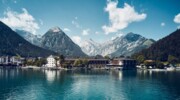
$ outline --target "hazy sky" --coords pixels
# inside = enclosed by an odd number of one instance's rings
[[[180,25],[180,0],[118,0],[112,0],[114,1],[108,0],[1,0],[0,5],[0,20],[2,21],[14,29],[22,29],[30,32],[36,34],[43,34],[51,28],[55,26],[58,26],[67,33],[67,35],[71,37],[74,41],[78,42],[83,39],[87,39],[91,38],[96,41],[100,42],[112,39],[112,38],[125,33],[132,32],[140,34],[148,38],[152,38],[157,40],[163,37],[176,30]]]

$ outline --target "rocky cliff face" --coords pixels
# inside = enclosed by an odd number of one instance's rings
[[[151,39],[146,39],[148,38],[143,37],[140,35],[132,33],[129,33],[120,37],[116,37],[115,39],[107,41],[108,42],[101,43],[97,43],[92,40],[92,39],[84,41],[84,42],[81,46],[82,50],[87,54],[91,56],[94,56],[99,54],[105,56],[105,55],[109,55],[114,57],[115,56],[122,56],[120,55],[128,56],[132,55],[132,54],[141,50],[147,48],[152,45],[155,41]]]
[[[29,32],[22,30],[15,30],[16,34],[17,33],[26,40],[31,43],[37,46],[40,46],[41,42],[41,36],[35,35]]]
[[[55,27],[50,29],[42,36],[41,44],[40,46],[46,49],[48,49],[60,54],[62,54],[66,56],[86,56],[86,54],[82,51],[80,47],[71,40],[59,27]]]

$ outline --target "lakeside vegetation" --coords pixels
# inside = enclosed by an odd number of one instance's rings
[[[136,59],[139,65],[140,64],[145,64],[145,65],[147,64],[146,60],[153,60],[156,66],[161,68],[163,64],[164,65],[168,65],[170,64],[174,65],[179,66],[180,62],[180,38],[179,40],[180,34],[180,29],[177,29],[177,30],[166,37],[161,39],[152,45],[150,48],[142,50],[142,51],[133,55],[132,54],[132,58]]]
[[[36,66],[40,67],[46,64],[47,62],[46,58],[35,58],[35,60],[31,59],[25,59],[23,65],[26,66]]]

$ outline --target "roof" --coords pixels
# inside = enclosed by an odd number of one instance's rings
[[[145,62],[156,62],[153,60],[145,60]]]
[[[112,60],[134,60],[136,59],[126,58],[116,58],[114,59]]]
[[[93,61],[108,61],[108,59],[86,59],[84,60]],[[77,59],[64,59],[67,60],[79,60]],[[83,60],[82,58],[81,60]]]
[[[52,55],[48,56],[48,58],[55,58],[53,57],[55,56]]]

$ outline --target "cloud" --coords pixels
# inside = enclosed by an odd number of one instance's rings
[[[77,28],[81,28],[81,27],[77,21],[78,19],[78,17],[75,17],[73,21],[72,19],[72,25],[73,25]]]
[[[76,28],[80,28],[80,25],[78,24],[79,23],[73,20],[72,23]]]
[[[100,34],[97,30],[95,33],[96,34]]]
[[[5,4],[9,2],[13,2],[15,5],[17,2],[17,0],[1,0],[3,5],[4,4]]]
[[[176,15],[174,19],[174,22],[180,24],[180,13]]]
[[[176,27],[179,29],[180,29],[180,26]]]
[[[77,36],[72,36],[71,38],[73,41],[74,42],[80,46],[81,46],[82,41],[81,37]]]
[[[114,1],[108,0],[107,5],[107,7],[105,9],[106,13],[107,11],[109,15],[109,20],[110,22],[108,26],[106,25],[102,26],[103,31],[104,29],[105,34],[107,34],[117,32],[120,30],[124,29],[124,28],[128,27],[129,24],[133,22],[138,22],[143,20],[146,19],[147,15],[145,13],[139,14],[139,13],[135,11],[134,7],[131,7],[129,4],[125,3],[123,8],[119,8],[117,7],[118,3],[118,1]]]
[[[66,32],[70,32],[71,30],[68,28],[67,28],[62,29]]]
[[[5,12],[4,11],[4,16],[6,17],[0,18],[0,20],[12,28],[19,29],[20,29],[33,33],[34,35],[39,28],[39,25],[38,24],[35,20],[33,16],[29,14],[27,10],[24,8],[22,8],[22,13],[19,13],[14,11],[8,10]]]
[[[85,35],[89,35],[90,29],[86,29],[82,31],[82,35],[87,36]]]
[[[161,24],[162,28],[163,27],[166,25],[163,21]]]
[[[75,19],[76,20],[79,18],[76,16]]]
[[[39,19],[40,25],[43,25],[44,23],[42,19]]]
[[[16,0],[13,1],[16,5],[17,1]]]

